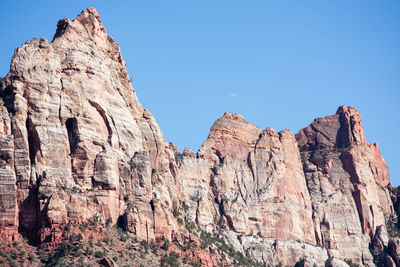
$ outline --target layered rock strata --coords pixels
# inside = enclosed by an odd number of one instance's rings
[[[340,107],[334,115],[317,119],[294,136],[288,129],[278,132],[271,128],[263,130],[249,123],[241,115],[227,113],[215,122],[208,137],[196,155],[188,148],[181,155],[178,148],[164,140],[160,129],[151,113],[141,106],[132,87],[117,43],[106,32],[95,8],[86,9],[74,20],[64,19],[58,22],[56,33],[52,42],[43,39],[30,41],[15,50],[8,75],[0,82],[0,234],[5,240],[17,239],[21,233],[28,233],[33,243],[54,242],[57,227],[69,221],[80,223],[96,218],[103,223],[107,221],[121,225],[135,237],[148,241],[164,237],[177,242],[196,242],[196,235],[188,226],[218,236],[235,249],[262,263],[293,265],[301,259],[308,264],[320,266],[334,266],[345,265],[344,260],[367,266],[374,266],[372,248],[388,262],[399,264],[398,239],[388,241],[385,216],[395,216],[398,209],[398,198],[390,184],[389,170],[377,146],[366,141],[358,111],[351,107]],[[218,254],[205,257],[204,265],[216,265],[215,257],[231,263]]]
[[[29,41],[15,51],[8,74],[2,81],[1,88],[2,100],[1,149],[3,161],[2,168],[2,210],[1,216],[3,224],[31,232],[45,225],[49,227],[70,220],[81,222],[98,215],[102,220],[110,218],[115,224],[127,209],[141,212],[140,221],[136,226],[139,238],[151,238],[165,226],[170,231],[174,223],[169,211],[172,207],[172,201],[157,201],[166,194],[156,194],[156,184],[172,185],[169,161],[173,161],[173,155],[152,115],[140,105],[132,86],[118,46],[106,32],[95,9],[91,8],[83,11],[75,20],[64,19],[58,22],[57,31],[51,44],[45,39]],[[156,217],[161,227],[154,226]],[[156,212],[164,215],[155,217]]]

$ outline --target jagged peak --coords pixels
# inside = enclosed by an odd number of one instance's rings
[[[348,113],[349,114],[360,114],[358,110],[355,108],[351,106],[339,106],[336,112],[336,114]]]
[[[89,7],[89,8],[82,10],[82,12],[78,15],[76,19],[78,19],[85,15],[86,14],[90,14],[95,15],[99,22],[100,20],[100,16],[96,8],[92,7]]]
[[[106,33],[105,27],[103,25],[100,19],[100,16],[98,12],[95,8],[91,7],[90,8],[83,10],[82,11],[76,18],[73,22],[78,21],[87,29],[98,30],[102,32]]]
[[[302,150],[312,150],[318,147],[320,148],[331,147],[348,147],[354,145],[362,145],[367,143],[361,121],[361,115],[356,108],[349,106],[341,106],[337,109],[336,114],[316,119],[308,126],[302,129],[296,134],[296,138]]]
[[[247,149],[255,144],[262,131],[259,127],[248,122],[246,120],[242,115],[234,113],[225,112],[223,116],[216,120],[211,128],[210,133],[207,139],[200,148],[198,152],[199,157],[214,162],[219,162],[219,157],[223,157],[226,155],[233,157],[245,159],[247,156]],[[230,146],[242,147],[239,152],[232,152],[230,147],[228,150],[225,145]],[[219,155],[217,158],[216,153]]]
[[[277,132],[273,127],[267,127],[266,129],[262,130],[255,125],[248,122],[242,115],[235,113],[225,112],[223,116],[217,119],[211,128],[210,133],[207,139],[200,148],[198,152],[199,157],[213,161],[217,163],[218,159],[215,155],[223,156],[228,155],[233,158],[237,158],[246,160],[247,154],[255,145],[261,141],[281,140],[292,139],[295,143],[295,138],[293,133],[287,129]],[[230,151],[226,147],[231,145],[242,148],[239,153]]]
[[[270,132],[276,134],[277,134],[276,130],[275,129],[271,127],[267,127],[263,132]]]
[[[339,117],[340,128],[336,139],[336,146],[341,147],[345,146],[358,145],[366,144],[367,143],[364,132],[362,124],[362,119],[361,115],[357,109],[350,106],[340,106],[336,113]]]
[[[86,9],[85,9],[73,20],[66,18],[59,20],[57,24],[57,29],[55,34],[53,38],[53,41],[62,36],[68,33],[75,33],[83,37],[93,39],[99,39],[105,42],[109,39],[106,31],[101,21],[100,16],[98,12],[95,8],[91,7]]]
[[[268,127],[260,133],[259,138],[260,139],[265,138],[278,137],[278,134],[275,129],[271,127]]]
[[[220,119],[238,120],[240,121],[247,122],[247,121],[242,115],[237,113],[225,112],[223,116]]]
[[[223,135],[227,134],[229,135],[233,134],[238,133],[246,129],[248,129],[246,131],[256,132],[258,134],[257,135],[263,131],[260,128],[255,125],[250,123],[241,115],[237,113],[235,113],[225,112],[223,116],[216,120],[211,128],[209,138],[213,136],[216,133],[220,133]]]

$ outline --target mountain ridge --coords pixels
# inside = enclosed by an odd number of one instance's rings
[[[77,226],[96,220],[101,228],[107,229],[107,224],[120,225],[133,237],[148,242],[174,241],[181,247],[189,244],[192,260],[205,266],[232,265],[238,260],[224,250],[223,244],[257,262],[274,265],[294,265],[302,259],[311,266],[345,266],[344,259],[366,266],[373,266],[377,259],[399,265],[398,238],[389,239],[385,216],[397,219],[398,203],[397,193],[391,185],[388,167],[377,146],[366,142],[359,112],[351,107],[341,106],[334,115],[317,119],[294,135],[289,129],[278,132],[271,128],[263,130],[248,122],[240,115],[227,112],[214,123],[206,140],[199,149],[197,155],[187,148],[181,155],[176,146],[164,140],[162,133],[153,115],[142,107],[131,84],[118,44],[107,34],[96,9],[90,8],[83,11],[75,20],[63,19],[58,22],[57,30],[51,43],[44,39],[29,41],[16,49],[7,76],[1,80],[0,163],[0,236],[5,240],[20,240],[24,234],[33,245],[48,244],[57,247],[64,238],[63,232],[70,221]],[[216,236],[214,243],[206,242],[207,233]]]

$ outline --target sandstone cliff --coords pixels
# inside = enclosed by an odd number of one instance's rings
[[[7,76],[0,83],[0,235],[3,240],[18,240],[21,234],[28,235],[31,244],[56,243],[63,239],[61,230],[69,221],[79,226],[95,219],[105,228],[106,223],[118,224],[138,240],[172,240],[179,246],[189,245],[195,260],[206,266],[215,266],[218,261],[226,265],[235,264],[234,250],[260,263],[293,265],[300,261],[304,266],[345,266],[344,260],[372,267],[378,256],[387,263],[400,264],[400,240],[388,240],[386,222],[387,218],[397,218],[398,205],[397,194],[390,184],[389,171],[377,145],[366,142],[359,112],[351,107],[339,107],[335,115],[317,119],[294,136],[289,130],[278,132],[271,128],[263,130],[249,123],[241,115],[227,113],[215,122],[208,137],[196,154],[187,148],[181,155],[178,148],[164,140],[160,129],[151,113],[141,106],[132,87],[117,43],[106,32],[95,9],[90,7],[72,21],[68,19],[60,20],[52,43],[44,39],[28,41],[15,51]]]
[[[146,235],[142,236],[146,231],[138,230],[141,238],[154,238],[153,210],[171,209],[172,201],[150,201],[157,197],[155,185],[164,183],[172,186],[169,161],[173,161],[173,155],[152,115],[140,105],[131,84],[118,46],[106,32],[95,9],[91,8],[82,12],[73,22],[67,19],[59,21],[54,39],[51,43],[44,39],[29,41],[15,51],[9,73],[2,81],[2,123],[1,127],[2,149],[2,175],[4,191],[7,195],[3,202],[7,207],[1,215],[3,225],[30,231],[39,229],[43,225],[50,227],[69,220],[84,221],[96,215],[103,220],[110,218],[115,224],[119,216],[123,215],[129,203],[134,203],[129,210],[139,209],[144,215],[137,227],[149,228]],[[168,220],[169,212],[161,220]]]

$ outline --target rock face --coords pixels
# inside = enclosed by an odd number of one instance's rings
[[[315,239],[312,229],[308,227],[311,223],[311,202],[307,190],[296,141],[291,131],[284,131],[278,134],[271,128],[262,131],[255,126],[246,122],[240,115],[227,113],[212,126],[209,137],[199,151],[199,159],[203,158],[215,164],[210,182],[212,186],[213,195],[216,199],[220,210],[230,229],[234,232],[246,235],[255,234],[267,239],[294,240],[301,240],[310,244],[315,244]],[[186,180],[184,176],[181,180]]]
[[[44,39],[30,41],[15,50],[8,75],[0,82],[0,236],[6,240],[17,239],[21,233],[28,234],[33,243],[54,242],[50,231],[69,221],[83,223],[93,218],[123,225],[126,230],[139,239],[148,241],[164,237],[179,243],[199,242],[192,229],[214,234],[234,249],[260,262],[273,265],[278,264],[308,266],[346,266],[345,259],[364,266],[372,266],[375,254],[387,262],[399,264],[398,240],[388,240],[384,216],[395,216],[398,209],[397,195],[391,191],[389,171],[377,145],[366,142],[359,112],[351,107],[340,107],[335,115],[319,118],[294,136],[288,129],[277,133],[272,127],[262,130],[246,121],[241,115],[227,113],[215,122],[208,137],[196,155],[188,148],[180,154],[179,149],[164,140],[160,129],[150,112],[142,108],[131,85],[118,45],[106,32],[95,8],[86,9],[74,20],[64,19],[58,22],[56,33],[51,43]],[[216,265],[215,257],[227,264],[233,263],[218,252],[214,256],[204,252],[196,252],[206,266]]]
[[[379,151],[377,145],[371,145],[366,141],[361,123],[361,116],[356,109],[349,107],[340,107],[335,115],[315,120],[311,125],[301,130],[296,136],[303,160],[303,167],[309,191],[313,205],[313,218],[316,225],[320,225],[315,231],[317,243],[329,249],[336,255],[341,255],[345,258],[361,263],[370,262],[371,256],[367,244],[373,237],[377,227],[385,225],[384,215],[394,212],[387,185],[390,181],[388,168]]]
[[[1,150],[3,160],[1,168],[2,178],[1,190],[3,207],[1,211],[2,224],[31,232],[43,225],[50,226],[70,220],[84,221],[94,216],[104,219],[109,218],[114,222],[126,212],[128,204],[132,204],[129,210],[140,209],[141,221],[136,227],[141,238],[151,238],[159,228],[155,227],[153,213],[171,209],[171,201],[166,204],[163,200],[152,205],[153,187],[162,176],[164,181],[170,185],[169,155],[168,144],[163,140],[161,132],[152,115],[141,106],[132,87],[118,46],[106,32],[95,9],[91,8],[83,11],[73,22],[68,19],[60,20],[52,43],[44,39],[29,41],[15,51],[9,73],[3,80],[1,86],[2,99]],[[169,226],[168,213],[157,220],[165,226]]]

